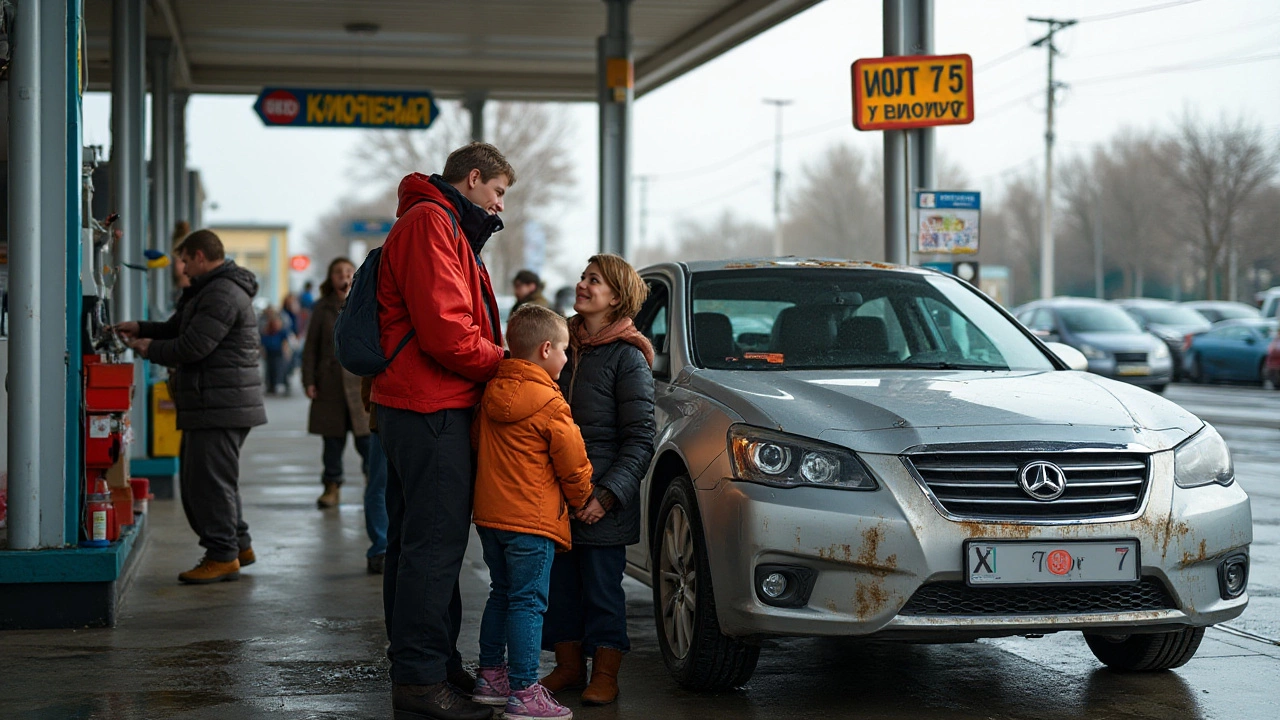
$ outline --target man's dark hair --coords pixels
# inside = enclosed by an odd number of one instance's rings
[[[499,175],[506,175],[509,185],[516,184],[516,175],[510,164],[499,150],[491,144],[480,142],[473,142],[452,152],[448,157],[441,175],[445,182],[453,184],[463,181],[473,169],[480,170],[481,182],[487,182]]]
[[[543,284],[538,274],[532,270],[526,269],[522,269],[516,273],[513,279],[513,284],[517,283],[522,284],[533,284],[537,286],[541,289]]]
[[[538,305],[522,305],[509,318],[506,339],[512,358],[530,359],[544,342],[550,341],[554,343],[562,338],[568,338],[567,320],[552,310]]]
[[[223,244],[219,237],[209,229],[200,229],[187,236],[175,249],[178,254],[192,257],[197,251],[201,252],[207,261],[216,261],[225,259],[225,252]]]

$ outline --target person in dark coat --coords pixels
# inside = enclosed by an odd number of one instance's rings
[[[653,349],[632,321],[647,296],[646,284],[626,261],[614,254],[593,256],[576,287],[575,316],[570,319],[570,360],[558,381],[584,438],[593,470],[594,498],[571,520],[572,550],[556,555],[552,568],[549,603],[543,627],[543,648],[556,652],[556,669],[541,683],[553,692],[586,685],[586,657],[592,657],[591,679],[582,694],[583,703],[600,705],[613,702],[617,696],[617,675],[623,654],[629,650],[623,580],[626,546],[640,541],[640,485],[655,452],[654,387],[652,373]],[[599,508],[606,510],[602,518],[592,523],[584,522]]]
[[[532,270],[522,268],[514,277],[512,283],[513,294],[516,300],[511,310],[512,314],[522,306],[526,304],[535,304],[543,307],[552,308],[551,304],[543,295],[544,284],[538,274]]]
[[[323,492],[316,502],[320,509],[336,507],[340,500],[340,489],[344,481],[343,455],[348,433],[353,436],[356,449],[362,459],[362,471],[367,472],[370,433],[369,418],[361,396],[361,379],[343,368],[336,357],[333,336],[336,320],[349,292],[356,267],[348,258],[338,257],[330,263],[326,277],[320,288],[321,297],[314,305],[303,349],[302,372],[303,385],[311,402],[307,432],[323,436]]]
[[[172,369],[169,382],[177,412],[177,428],[182,430],[180,484],[183,509],[206,554],[196,567],[179,575],[181,582],[196,584],[238,579],[240,568],[256,561],[238,487],[240,450],[251,428],[267,423],[259,365],[260,345],[258,322],[251,302],[259,287],[251,272],[226,259],[221,239],[208,229],[191,233],[176,250],[184,262],[184,272],[192,281],[179,298],[173,315],[164,322],[123,322],[114,327],[138,355]]]

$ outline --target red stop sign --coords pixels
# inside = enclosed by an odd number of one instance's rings
[[[269,123],[283,125],[292,123],[297,117],[302,105],[294,94],[286,90],[276,90],[265,97],[262,102],[262,112],[265,118]]]
[[[305,255],[295,255],[290,258],[289,264],[292,270],[301,272],[307,270],[309,267],[311,262],[309,256]]]

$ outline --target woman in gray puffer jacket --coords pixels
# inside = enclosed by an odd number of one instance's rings
[[[594,498],[571,522],[572,550],[557,555],[552,566],[549,602],[543,626],[543,647],[556,653],[557,668],[541,683],[552,692],[586,685],[586,657],[593,657],[590,683],[581,695],[585,704],[610,704],[617,696],[617,674],[623,654],[629,650],[623,580],[626,546],[640,541],[640,484],[653,457],[655,432],[652,346],[632,323],[648,292],[645,283],[628,263],[617,255],[604,254],[592,257],[576,288],[575,317],[570,319],[570,360],[558,379],[584,440],[593,469]]]

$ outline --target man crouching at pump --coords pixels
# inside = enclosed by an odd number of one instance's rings
[[[259,288],[253,274],[225,257],[222,241],[210,230],[200,230],[188,236],[175,250],[184,263],[183,272],[191,281],[178,300],[173,315],[165,322],[123,322],[114,327],[139,356],[174,369],[169,380],[177,412],[177,426],[183,433],[180,450],[180,488],[184,511],[206,554],[196,567],[179,575],[182,583],[199,584],[238,579],[241,568],[255,561],[239,491],[239,453],[251,427],[267,423],[259,365],[259,331],[251,300]]]
[[[388,358],[411,332],[412,338],[381,373],[374,376],[371,393],[387,460],[386,505],[389,519],[384,574],[384,606],[393,684],[393,707],[397,720],[436,718],[442,720],[481,720],[491,716],[492,710],[463,696],[474,691],[475,679],[464,670],[456,645],[461,623],[461,600],[458,581],[470,531],[474,475],[470,438],[473,411],[503,357],[500,323],[491,281],[479,253],[502,222],[498,216],[507,187],[515,182],[515,173],[496,147],[474,142],[451,153],[441,175],[410,174],[400,183],[398,217],[383,247],[378,274],[377,299],[381,348]]]

